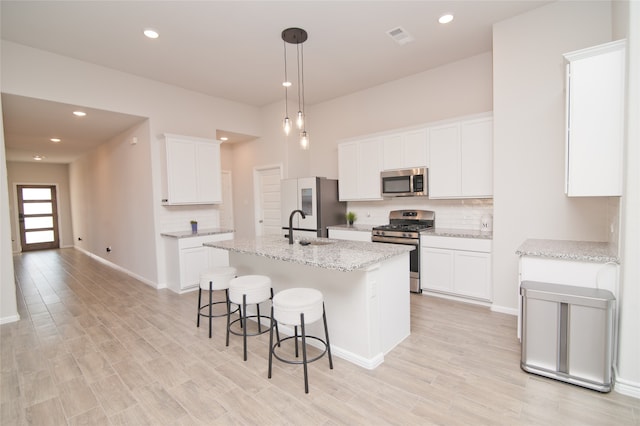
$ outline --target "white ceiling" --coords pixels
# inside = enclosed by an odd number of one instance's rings
[[[543,5],[549,1],[502,0],[496,1],[149,1],[3,1],[0,5],[2,39],[55,53],[214,96],[257,106],[263,106],[280,100],[284,96],[281,84],[284,72],[282,30],[289,27],[302,27],[309,33],[309,39],[304,44],[305,103],[313,104],[368,88],[490,50],[492,46],[492,27],[494,23]],[[34,144],[39,129],[48,139],[50,122],[41,122],[35,117],[28,117],[28,126],[13,124],[10,120],[24,120],[30,109],[18,111],[23,101],[3,98],[5,126],[13,131],[30,130],[29,138]],[[415,40],[400,46],[387,35],[387,31],[402,26]],[[13,133],[9,139],[5,128],[7,156],[23,143],[20,135]],[[295,76],[295,47],[289,46],[289,74]],[[445,26],[436,21],[445,12],[455,14],[455,21]],[[159,39],[151,40],[142,35],[143,28],[155,28],[160,34]],[[139,118],[107,114],[111,120],[121,118],[126,123]],[[122,131],[121,124],[116,125],[112,136]]]

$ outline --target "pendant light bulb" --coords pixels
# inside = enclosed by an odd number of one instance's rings
[[[284,118],[283,123],[283,128],[286,135],[289,135],[291,128],[291,121],[288,116]]]
[[[304,115],[302,111],[298,111],[297,115],[296,124],[299,130],[304,128]]]
[[[309,139],[306,131],[302,131],[300,135],[300,145],[301,149],[306,150],[310,149],[309,148]]]

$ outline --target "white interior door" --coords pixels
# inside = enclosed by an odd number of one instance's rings
[[[220,228],[234,229],[233,197],[232,192],[232,176],[230,171],[222,171],[222,203],[220,206]]]
[[[281,232],[281,196],[280,192],[282,173],[281,166],[268,166],[254,169],[254,195],[255,215],[256,225],[255,223],[256,236],[271,235],[279,235]]]

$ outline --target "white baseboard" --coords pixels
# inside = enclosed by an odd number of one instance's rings
[[[20,319],[20,315],[18,314],[14,315],[0,318],[0,325],[19,321]]]
[[[518,316],[518,309],[516,308],[511,308],[492,304],[491,307],[491,311],[501,313],[507,314],[515,316]]]
[[[77,246],[74,246],[74,248],[80,251],[98,261],[110,267],[126,274],[138,280],[155,289],[159,289],[160,287],[159,285],[151,281],[120,266],[107,260],[88,251]]]
[[[614,365],[615,380],[614,381],[614,391],[618,393],[640,399],[640,383],[624,379],[619,377],[617,369]]]

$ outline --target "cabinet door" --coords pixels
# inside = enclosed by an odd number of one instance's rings
[[[399,169],[405,167],[404,160],[404,155],[403,136],[400,134],[386,135],[382,138],[383,150],[383,170]]]
[[[448,198],[460,196],[460,157],[459,124],[453,124],[429,129],[429,198]]]
[[[381,199],[380,182],[380,173],[382,169],[382,162],[381,141],[378,139],[370,139],[359,142],[358,157],[358,199],[366,199],[370,200]]]
[[[209,265],[209,253],[207,247],[199,247],[195,248],[190,248],[182,249],[180,253],[180,288],[184,289],[188,287],[197,286],[199,283],[201,272],[207,269]]]
[[[491,197],[493,193],[493,121],[490,117],[486,119],[474,120],[461,123],[460,132],[460,160],[461,182],[460,195],[463,197],[474,197],[478,198]]]
[[[371,232],[359,231],[353,231],[345,229],[329,229],[329,238],[334,239],[353,241],[362,241],[371,242]]]
[[[411,168],[420,167],[428,167],[428,154],[427,131],[425,128],[407,132],[404,135],[404,163],[403,167]]]
[[[599,48],[589,49],[568,56],[578,56],[580,59],[571,60],[568,66],[567,115],[567,136],[566,193],[570,196],[618,196],[622,193],[625,79],[625,56],[624,43],[617,42],[604,45],[601,52]]]
[[[485,300],[491,300],[491,266],[490,255],[486,253],[470,252],[460,251],[455,253],[455,265],[454,292],[462,295]]]
[[[167,169],[168,199],[170,204],[192,203],[198,198],[197,182],[197,171],[194,162],[197,156],[196,147],[192,142],[175,140],[166,140]]]
[[[454,288],[454,278],[453,274],[454,268],[454,252],[449,250],[425,247],[421,247],[421,286],[425,289],[451,293]]]
[[[358,171],[357,167],[358,161],[358,142],[341,143],[338,147],[339,197],[340,201],[354,200],[358,198]]]
[[[196,198],[197,201],[205,203],[222,203],[221,176],[220,151],[219,144],[209,144],[201,143],[196,145],[197,147],[195,159],[195,167],[197,174],[197,186],[198,192]]]

